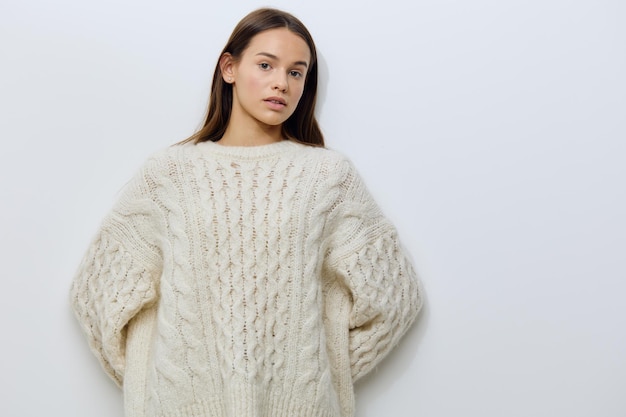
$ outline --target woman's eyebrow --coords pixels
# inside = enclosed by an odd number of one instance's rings
[[[267,57],[271,59],[278,60],[278,58],[276,55],[266,52],[260,52],[255,55],[257,56],[263,56]],[[304,67],[308,67],[308,63],[305,61],[297,61],[292,64],[294,65],[303,65]]]

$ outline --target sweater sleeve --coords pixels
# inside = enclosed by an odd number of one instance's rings
[[[349,291],[352,303],[349,321],[349,351],[353,383],[371,370],[390,352],[414,321],[422,305],[420,284],[410,260],[400,243],[396,229],[384,216],[356,171],[347,161],[342,169],[341,198],[334,208],[331,221],[333,230],[330,247],[327,253],[327,266]]]
[[[71,286],[71,305],[92,350],[109,376],[121,387],[123,381],[125,362],[126,326],[143,308],[156,301],[161,263],[157,242],[158,209],[152,197],[156,182],[152,180],[149,167],[144,167],[140,173],[127,184],[110,213],[106,216],[82,260]]]

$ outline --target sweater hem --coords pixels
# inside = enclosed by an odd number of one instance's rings
[[[314,401],[303,403],[301,399],[296,396],[291,396],[278,392],[270,393],[264,398],[252,387],[244,387],[235,385],[231,387],[229,396],[198,401],[173,411],[161,414],[157,417],[211,417],[222,416],[245,417],[343,417],[340,412],[323,406],[319,401]]]

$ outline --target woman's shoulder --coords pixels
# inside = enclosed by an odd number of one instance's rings
[[[139,177],[156,179],[170,176],[173,170],[179,165],[179,161],[185,156],[182,153],[186,151],[179,146],[169,146],[167,147],[159,148],[148,153],[136,173]]]
[[[305,145],[301,145],[302,149],[302,155],[307,159],[320,163],[326,164],[330,166],[349,168],[353,168],[353,164],[347,155],[340,151],[329,147],[316,147]]]
[[[188,143],[178,143],[154,150],[146,157],[145,165],[154,167],[169,168],[180,166],[181,164],[202,156],[205,156],[206,152],[201,152],[200,146],[190,142]]]
[[[341,151],[335,149],[329,148],[325,148],[325,153],[323,156],[324,160],[332,167],[335,174],[343,178],[347,177],[358,176],[358,170],[356,166],[350,157]]]
[[[313,147],[302,145],[305,149],[299,154],[299,158],[303,165],[311,167],[315,165],[315,181],[319,184],[323,184],[330,188],[336,188],[344,190],[350,188],[350,184],[360,181],[361,177],[357,168],[349,156],[339,150],[327,147]]]

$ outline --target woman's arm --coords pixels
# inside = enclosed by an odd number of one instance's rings
[[[125,363],[126,327],[129,321],[146,306],[156,301],[158,294],[158,279],[161,268],[161,259],[156,243],[158,217],[157,208],[151,196],[155,183],[149,180],[150,169],[146,166],[125,188],[120,198],[111,211],[105,218],[99,230],[89,246],[71,285],[71,305],[93,351],[106,371],[118,385],[122,385]]]
[[[353,382],[358,380],[376,366],[392,349],[414,321],[422,305],[422,298],[417,276],[410,260],[400,243],[396,229],[383,215],[353,167],[347,164],[343,188],[346,190],[341,202],[335,206],[332,223],[333,233],[327,258],[328,269],[349,289],[352,301],[349,323],[349,350]]]

